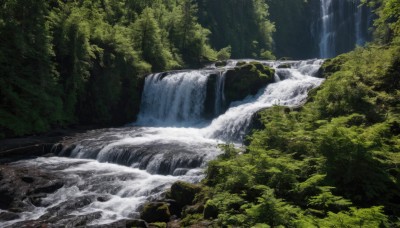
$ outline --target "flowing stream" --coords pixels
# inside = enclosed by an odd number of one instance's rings
[[[208,161],[216,158],[221,152],[217,145],[221,143],[233,143],[240,145],[245,135],[249,133],[249,126],[256,111],[275,105],[296,106],[302,105],[306,100],[308,91],[320,85],[324,80],[317,77],[322,60],[294,61],[261,61],[262,64],[275,68],[275,82],[263,88],[254,96],[249,96],[242,100],[233,103],[226,109],[224,93],[226,72],[236,66],[237,61],[231,60],[227,66],[219,68],[210,66],[205,69],[160,73],[147,76],[138,121],[125,127],[90,131],[63,143],[64,147],[57,157],[41,158],[20,161],[10,164],[10,166],[32,168],[61,175],[65,185],[54,193],[48,195],[37,205],[27,205],[20,218],[0,225],[4,227],[18,227],[25,222],[45,219],[61,226],[71,219],[83,219],[85,225],[93,225],[106,224],[117,220],[129,218],[138,218],[141,205],[147,201],[159,198],[170,185],[178,180],[197,182],[204,178],[203,172]],[[206,108],[205,101],[209,95],[206,91],[214,91],[214,104],[211,118],[205,116]],[[217,75],[217,81],[212,89],[208,88],[211,75]],[[285,68],[278,67],[285,64]]]

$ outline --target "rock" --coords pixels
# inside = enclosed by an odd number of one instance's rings
[[[341,70],[342,66],[348,59],[349,58],[345,55],[340,55],[332,59],[329,59],[325,60],[320,69],[317,75],[318,77],[323,78],[327,78],[329,77],[336,72]]]
[[[177,202],[176,200],[170,199],[165,199],[165,202],[169,204],[169,208],[171,216],[172,215],[181,216],[182,208]]]
[[[188,205],[192,204],[196,194],[200,192],[201,191],[201,187],[197,185],[184,182],[180,181],[174,183],[171,187],[171,195],[172,199],[176,200],[177,203],[182,206]]]
[[[218,217],[218,208],[210,199],[206,204],[204,208],[204,212],[203,213],[204,219],[214,219]]]
[[[85,226],[91,222],[102,217],[102,212],[93,212],[95,213],[91,213],[84,215],[77,215],[79,216],[73,215],[68,215],[61,218],[58,218],[58,217],[48,221],[45,222],[49,224],[57,224],[58,227],[70,227]]]
[[[110,196],[106,195],[102,196],[97,197],[97,201],[102,202],[106,202],[110,200],[112,198]]]
[[[129,228],[133,227],[138,228],[146,228],[148,227],[148,223],[147,225],[146,221],[139,219],[125,219],[106,224],[96,225],[91,225],[86,227],[95,228],[122,228],[124,227]]]
[[[152,202],[144,205],[144,207],[141,213],[140,214],[141,219],[145,220],[145,221],[150,223],[159,222],[169,222],[171,214],[170,213],[168,204],[164,202]]]
[[[186,206],[183,213],[185,216],[191,214],[202,214],[204,210],[204,204],[200,203],[198,203],[198,204],[190,206]]]
[[[215,66],[218,67],[223,67],[227,65],[227,61],[219,61],[215,63]]]
[[[216,88],[217,80],[219,76],[218,74],[212,74],[208,77],[207,86],[207,95],[204,101],[204,112],[203,116],[208,119],[213,119],[215,116],[215,110],[216,92]]]
[[[149,224],[149,228],[165,228],[167,227],[167,223],[163,222],[156,222],[158,223],[153,223]]]
[[[228,105],[232,102],[242,100],[246,97],[250,95],[254,95],[263,87],[270,83],[274,82],[274,75],[275,71],[267,66],[265,66],[260,63],[256,62],[251,62],[253,63],[246,64],[227,71],[225,81],[225,97],[226,105]]]
[[[14,220],[19,218],[21,217],[17,214],[12,212],[1,212],[0,215],[0,221],[9,221]]]
[[[29,176],[25,176],[21,177],[21,180],[27,183],[33,183],[34,182],[34,178]]]
[[[16,212],[21,211],[25,211],[25,209],[31,207],[31,203],[36,206],[40,205],[41,198],[45,197],[46,195],[55,192],[65,184],[57,174],[46,173],[42,172],[38,169],[18,167],[14,167],[6,165],[0,165],[0,176],[3,176],[0,180],[0,209],[7,210],[12,210]]]
[[[285,64],[281,64],[276,68],[282,69],[286,69],[291,68],[291,65],[286,63]]]
[[[236,67],[238,67],[248,64],[246,63],[247,62],[241,61],[236,63]]]
[[[33,191],[33,193],[37,194],[40,193],[53,193],[64,186],[64,184],[60,179],[59,181],[55,180],[54,181],[50,181],[43,186],[36,188]]]
[[[136,219],[134,220],[130,220],[126,222],[126,226],[127,228],[130,227],[147,228],[148,226],[148,225],[146,221],[140,219]]]

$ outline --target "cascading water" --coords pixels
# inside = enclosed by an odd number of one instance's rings
[[[35,167],[50,173],[57,173],[64,179],[65,185],[54,193],[48,195],[36,206],[27,203],[26,208],[19,218],[2,224],[4,226],[17,227],[35,221],[49,219],[57,225],[63,226],[73,218],[85,219],[85,225],[106,224],[117,220],[138,217],[138,210],[144,202],[158,198],[172,183],[178,180],[197,182],[203,178],[203,170],[206,164],[220,153],[217,144],[228,142],[240,143],[246,134],[253,115],[261,109],[275,105],[298,106],[304,102],[309,90],[320,85],[324,79],[315,77],[322,63],[321,59],[308,61],[287,61],[281,62],[265,61],[260,63],[276,68],[275,81],[259,91],[255,96],[249,96],[241,101],[233,102],[225,111],[224,96],[226,72],[236,66],[236,61],[229,61],[227,67],[153,74],[146,78],[142,101],[141,111],[137,122],[129,127],[89,131],[65,142],[59,155],[64,157],[41,158],[16,162],[9,165],[16,167]],[[215,118],[208,120],[204,116],[207,111],[205,104],[211,93],[215,101],[211,106]],[[212,89],[208,88],[210,79],[217,80]],[[277,67],[283,64],[290,67],[283,68]]]
[[[320,58],[330,58],[342,53],[350,51],[357,45],[362,46],[370,39],[369,27],[371,26],[372,16],[371,10],[365,6],[361,5],[361,0],[348,1],[344,0],[320,0],[320,13],[321,17],[320,22],[320,37],[319,42]]]
[[[333,42],[335,34],[333,28],[332,29],[333,21],[333,16],[331,8],[332,8],[332,0],[321,0],[321,4],[322,26],[322,30],[320,44],[319,43],[320,49],[320,57],[323,58],[327,58],[332,56],[334,52],[335,47]]]

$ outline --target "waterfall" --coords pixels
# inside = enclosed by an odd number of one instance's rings
[[[245,135],[249,133],[249,126],[255,113],[262,109],[275,105],[298,106],[305,102],[308,91],[320,85],[324,79],[315,77],[322,63],[321,59],[306,61],[258,61],[262,64],[272,67],[276,70],[275,81],[263,88],[256,95],[225,105],[225,79],[230,75],[226,73],[236,66],[237,61],[228,61],[227,66],[220,68],[211,67],[204,69],[151,74],[146,77],[141,106],[141,111],[137,122],[124,127],[89,131],[64,141],[57,157],[25,160],[10,164],[10,166],[39,169],[44,172],[56,174],[61,178],[64,184],[59,190],[46,196],[37,206],[28,205],[19,219],[10,221],[6,224],[19,227],[39,219],[52,218],[55,226],[65,226],[65,222],[75,219],[80,219],[88,225],[108,224],[117,220],[138,218],[141,205],[145,202],[159,198],[175,181],[181,180],[194,183],[200,181],[204,176],[204,169],[208,163],[221,153],[218,144],[232,142],[240,145]],[[214,118],[206,119],[206,113],[211,113]],[[250,62],[255,60],[239,60],[243,62]]]
[[[357,45],[362,46],[370,39],[371,35],[368,29],[369,29],[372,20],[371,11],[368,7],[362,5],[360,0],[349,1],[343,0],[320,0],[320,20],[319,51],[320,58],[328,58],[335,57],[336,55],[350,51]]]
[[[192,123],[200,120],[204,109],[204,102],[206,95],[206,87],[209,73],[205,71],[189,71],[187,72],[179,72],[168,75],[161,73],[151,75],[146,78],[145,85],[139,117],[139,123],[147,125],[152,124],[158,125],[163,124],[170,125],[186,123]]]
[[[334,41],[334,36],[336,35],[333,26],[333,16],[334,16],[332,12],[332,0],[320,0],[321,2],[322,27],[321,33],[321,37],[319,45],[320,49],[320,57],[323,58],[328,58],[333,56],[334,55],[335,45],[333,41]]]
[[[260,91],[256,96],[250,96],[242,101],[233,103],[227,112],[213,120],[211,124],[204,129],[205,135],[208,137],[220,139],[224,141],[240,143],[249,132],[249,126],[253,116],[257,111],[274,105],[297,106],[303,103],[307,97],[307,94],[309,90],[318,86],[322,83],[322,79],[314,77],[317,73],[322,63],[321,59],[308,61],[264,62],[264,64],[275,68],[275,83],[268,85],[265,89]],[[277,67],[282,64],[290,65],[291,67],[287,69]]]

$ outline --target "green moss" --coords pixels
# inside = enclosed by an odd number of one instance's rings
[[[236,67],[232,70],[230,70],[226,73],[225,86],[225,97],[228,106],[232,102],[244,99],[247,96],[251,95],[255,95],[261,88],[265,86],[269,83],[273,82],[274,78],[274,70],[257,62],[252,62],[252,63],[241,65]]]
[[[182,206],[187,205],[191,205],[193,202],[197,193],[201,192],[201,187],[197,185],[192,184],[185,182],[179,181],[174,183],[171,187],[171,198],[175,200],[176,200],[176,202]]]
[[[149,226],[156,228],[167,228],[167,223],[163,222],[157,222],[155,223],[150,223]]]
[[[182,218],[181,225],[184,227],[188,227],[197,223],[203,219],[203,215],[201,214],[191,214],[187,216],[183,219]]]
[[[167,203],[159,202],[161,203],[149,203],[145,204],[143,209],[140,215],[142,219],[146,221],[151,223],[154,222],[168,222],[170,219],[171,214],[170,213],[169,208]]]

